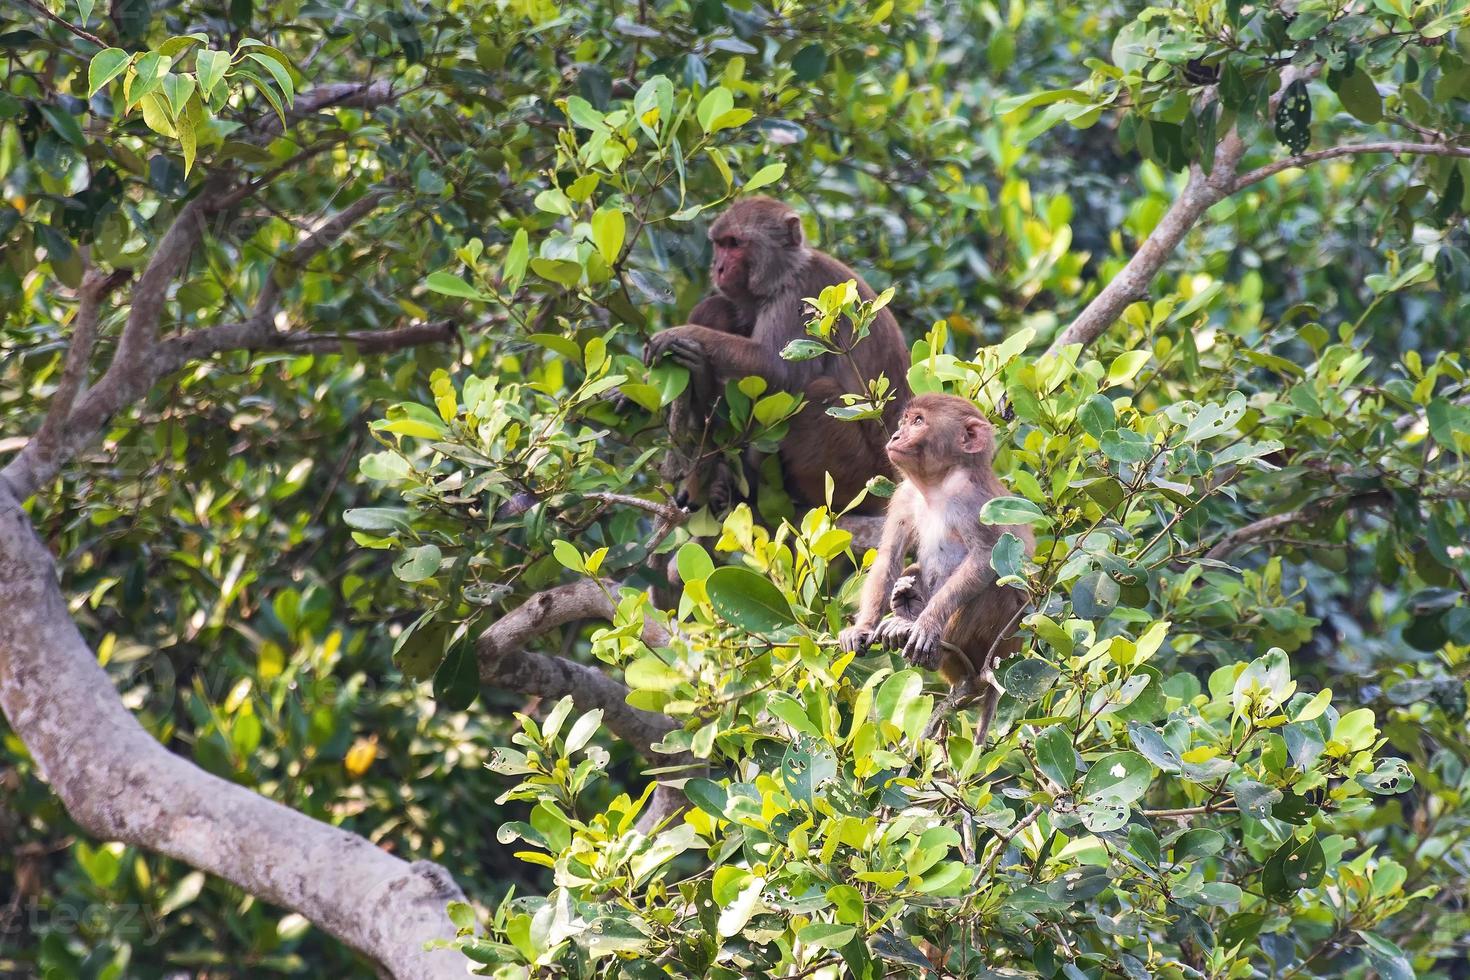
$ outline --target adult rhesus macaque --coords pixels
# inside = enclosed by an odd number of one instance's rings
[[[701,302],[690,319],[706,319],[667,329],[652,336],[645,354],[650,363],[667,354],[691,370],[690,396],[696,417],[707,418],[726,381],[754,375],[764,378],[770,387],[802,395],[808,403],[791,421],[780,452],[788,493],[808,505],[824,503],[826,474],[834,479],[834,502],[841,506],[853,500],[872,476],[893,474],[884,450],[885,432],[893,426],[907,399],[907,349],[894,316],[886,309],[880,312],[868,335],[846,359],[829,354],[807,361],[786,361],[779,353],[792,340],[806,335],[804,298],[818,296],[825,287],[855,279],[862,300],[876,296],[862,278],[842,263],[805,243],[799,216],[786,204],[759,195],[737,201],[711,225],[709,236],[714,246],[711,278],[718,293]],[[845,422],[825,414],[846,393],[860,393],[882,373],[899,396],[887,408],[883,421]],[[882,500],[870,498],[858,509],[864,513],[882,512]],[[848,325],[839,329],[839,343],[848,343]]]
[[[993,547],[1006,530],[1018,535],[1028,555],[1035,544],[1029,527],[987,525],[979,521],[980,510],[989,499],[1007,494],[992,469],[995,446],[992,426],[972,403],[958,396],[927,394],[911,399],[887,447],[888,456],[905,478],[891,498],[876,559],[869,571],[854,624],[840,633],[841,648],[854,652],[874,644],[902,650],[906,659],[923,668],[938,669],[952,686],[988,684],[982,730],[988,729],[998,691],[993,680],[990,652],[994,646],[997,659],[1013,655],[1020,649],[1019,636],[997,637],[1014,627],[1013,619],[1027,598],[1018,590],[997,585],[990,559]],[[880,621],[885,605],[891,608],[891,616]],[[917,562],[904,568],[911,551]]]

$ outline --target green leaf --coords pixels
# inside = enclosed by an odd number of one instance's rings
[[[723,937],[733,936],[741,932],[759,904],[766,880],[762,877],[750,876],[730,902],[723,907],[718,919],[717,928],[718,934]]]
[[[1250,780],[1243,780],[1230,787],[1235,797],[1237,804],[1242,812],[1257,819],[1265,819],[1270,816],[1272,807],[1284,797],[1281,791],[1275,788],[1259,782]]]
[[[600,727],[604,711],[600,708],[596,708],[579,717],[567,734],[563,747],[563,752],[569,755],[582,749],[590,740]]]
[[[705,777],[695,777],[686,781],[683,790],[687,798],[701,810],[710,815],[721,819],[725,818],[728,795],[726,789],[721,785]]]
[[[246,55],[249,59],[264,67],[284,95],[287,103],[293,102],[295,95],[295,87],[288,68],[276,58],[252,50]]]
[[[519,288],[527,269],[529,257],[529,238],[526,228],[518,228],[510,246],[507,250],[502,270],[502,282],[508,292],[513,293]]]
[[[1024,558],[1024,547],[1021,539],[1009,530],[1001,535],[991,552],[991,566],[1001,581],[1012,577],[1019,576],[1023,568]]]
[[[582,267],[578,262],[561,259],[550,259],[538,257],[530,260],[530,269],[543,278],[569,288],[575,287],[582,277]]]
[[[1400,758],[1386,758],[1379,761],[1377,768],[1371,773],[1361,774],[1356,777],[1357,783],[1376,795],[1392,795],[1404,792],[1413,787],[1415,783],[1415,778],[1407,763]]]
[[[1116,426],[1116,414],[1111,400],[1099,393],[1090,397],[1078,412],[1078,418],[1085,431],[1096,439],[1101,439],[1102,435]]]
[[[53,130],[67,142],[78,149],[86,149],[86,139],[76,118],[57,106],[43,103],[38,106],[42,114],[50,124]]]
[[[1137,750],[1153,765],[1166,772],[1179,773],[1181,765],[1181,755],[1164,740],[1157,730],[1150,726],[1137,721],[1127,723],[1130,739]]]
[[[1147,760],[1137,752],[1126,750],[1109,754],[1094,762],[1083,781],[1082,794],[1088,798],[1106,797],[1126,803],[1130,803],[1140,798],[1148,788],[1152,778],[1152,770]]]
[[[836,756],[829,745],[821,738],[803,734],[788,748],[782,759],[778,776],[780,783],[793,800],[811,806],[817,800],[825,797],[828,783],[835,779],[837,772]]]
[[[1143,350],[1132,350],[1124,353],[1115,358],[1107,372],[1106,380],[1108,386],[1122,385],[1130,382],[1140,369],[1148,362],[1152,355],[1151,351]]]
[[[134,74],[130,83],[127,87],[128,106],[135,105],[139,102],[160,83],[162,73],[166,71],[169,60],[162,57],[156,52],[148,52],[138,57],[132,66]]]
[[[1077,767],[1077,756],[1072,744],[1071,735],[1067,730],[1058,725],[1052,725],[1044,730],[1036,737],[1035,750],[1038,768],[1064,790],[1071,786]]]
[[[791,66],[797,80],[803,82],[810,82],[815,80],[825,73],[828,63],[828,54],[821,43],[811,43],[799,50],[792,59]]]
[[[1014,697],[1025,702],[1035,701],[1048,690],[1060,675],[1060,671],[1048,661],[1033,658],[1014,661],[1004,671],[1003,687]]]
[[[376,532],[405,531],[409,529],[408,510],[401,507],[351,508],[343,513],[344,522],[350,527],[360,530]]]
[[[781,179],[786,170],[786,163],[774,163],[761,168],[745,184],[743,190],[747,193],[769,185]]]
[[[1071,595],[1075,614],[1079,617],[1087,619],[1099,619],[1107,617],[1117,605],[1121,592],[1120,585],[1105,572],[1098,570],[1082,577],[1072,586]]]
[[[795,620],[788,600],[770,580],[748,569],[735,566],[726,566],[715,570],[706,579],[705,588],[715,611],[728,622],[754,633],[768,633],[793,625]]]
[[[488,301],[492,299],[463,279],[446,271],[439,271],[430,274],[425,281],[425,286],[432,291],[454,297],[472,299],[480,301]]]
[[[552,552],[558,562],[570,570],[577,572],[585,572],[585,566],[584,559],[576,546],[566,540],[558,539],[552,543]]]
[[[95,94],[124,71],[131,61],[130,53],[118,48],[106,48],[94,55],[89,65],[88,74],[89,85],[88,92],[89,98]]]
[[[828,348],[821,342],[812,338],[798,338],[791,341],[781,350],[780,355],[783,359],[791,361],[804,361],[816,358],[828,353]]]
[[[442,564],[442,551],[437,545],[427,544],[406,551],[393,565],[394,574],[402,581],[412,583],[428,580],[436,574]]]
[[[1146,462],[1153,454],[1153,447],[1151,441],[1143,435],[1130,429],[1114,429],[1103,433],[1100,442],[1100,448],[1109,459],[1120,462]]]
[[[992,525],[1037,525],[1049,523],[1049,519],[1043,514],[1038,505],[1025,498],[1013,496],[991,498],[982,506],[979,517],[981,523]]]
[[[626,232],[626,222],[622,210],[604,208],[596,212],[591,220],[594,243],[606,263],[610,266],[616,262],[623,248]]]
[[[206,49],[197,52],[195,56],[196,75],[199,88],[206,98],[213,94],[214,89],[223,78],[231,63],[231,58],[228,52]]]
[[[1120,829],[1128,823],[1129,807],[1124,803],[1110,796],[1082,803],[1077,810],[1084,826],[1093,833],[1106,833]]]
[[[471,637],[465,636],[450,649],[442,664],[434,674],[433,689],[435,699],[451,711],[466,711],[479,695],[479,678],[478,661],[475,655],[475,643]]]
[[[705,133],[709,133],[714,120],[732,108],[734,102],[732,93],[721,86],[713,89],[704,96],[696,111],[696,117]]]
[[[625,669],[625,681],[631,687],[638,690],[661,691],[673,690],[683,681],[683,677],[676,671],[654,655],[648,654],[636,660]]]
[[[1358,69],[1340,79],[1336,87],[1336,92],[1344,108],[1357,119],[1369,124],[1377,124],[1383,120],[1383,100],[1368,72],[1360,67]]]
[[[1322,846],[1316,837],[1312,836],[1303,842],[1291,837],[1266,860],[1261,879],[1262,891],[1267,898],[1277,901],[1285,901],[1304,888],[1313,888],[1320,884],[1325,873],[1326,861]]]
[[[798,941],[812,949],[836,949],[845,945],[855,937],[857,931],[855,926],[821,922],[814,922],[800,929],[797,934]]]

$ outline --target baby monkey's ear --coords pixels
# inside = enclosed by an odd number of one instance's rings
[[[993,440],[991,427],[983,421],[978,419],[972,419],[965,422],[964,429],[960,442],[960,449],[966,453],[988,453],[993,451]]]

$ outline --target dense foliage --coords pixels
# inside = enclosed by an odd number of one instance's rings
[[[19,449],[57,386],[84,269],[136,270],[183,204],[218,174],[251,174],[253,193],[211,227],[164,317],[171,332],[238,321],[267,284],[288,296],[277,324],[330,337],[450,320],[458,343],[383,355],[347,348],[230,353],[192,364],[126,414],[29,507],[63,567],[73,610],[125,699],[159,738],[203,767],[404,854],[444,862],[476,903],[454,909],[465,951],[497,976],[917,975],[1449,977],[1469,943],[1466,685],[1470,638],[1470,426],[1462,323],[1470,303],[1465,154],[1342,155],[1251,181],[1213,205],[1144,294],[1095,342],[1043,356],[1047,344],[1116,275],[1233,128],[1245,145],[1242,174],[1288,155],[1383,138],[1459,146],[1470,123],[1470,38],[1463,2],[1112,4],[551,3],[113,3],[43,1],[3,14],[0,104],[0,450]],[[670,522],[615,495],[666,501],[664,415],[687,381],[679,368],[641,363],[642,342],[703,294],[707,219],[735,195],[759,189],[797,204],[811,237],[886,290],[912,345],[911,387],[969,395],[997,422],[1007,496],[979,519],[1034,528],[1033,558],[1007,540],[994,570],[1031,599],[990,742],[976,745],[971,713],[950,711],[934,679],[880,654],[855,659],[836,650],[865,554],[837,522],[848,502],[795,514],[770,471],[758,507]],[[322,973],[364,966],[304,920],[140,849],[79,837],[14,735],[0,734],[0,970],[68,977]],[[675,719],[664,758],[641,759],[588,713],[480,686],[473,638],[539,590],[590,575],[619,599],[612,623],[569,623],[536,643],[622,678],[635,705]],[[721,445],[774,444],[795,400],[749,380],[726,391]],[[373,191],[387,196],[342,244],[272,280],[272,261],[307,229]],[[391,100],[298,118],[291,107],[313,88],[363,80],[391,84]],[[650,768],[681,786],[690,808],[650,834],[633,829],[654,788]],[[644,616],[671,628],[669,645],[644,643]],[[826,312],[863,315],[835,293]]]

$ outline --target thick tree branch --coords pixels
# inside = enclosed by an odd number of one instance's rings
[[[32,440],[42,447],[54,446],[61,434],[77,398],[87,379],[98,331],[101,303],[110,291],[129,277],[126,269],[104,274],[88,266],[78,293],[78,310],[73,322],[72,337],[57,388],[53,394],[46,415]]]
[[[131,309],[111,364],[101,378],[79,400],[51,440],[32,440],[0,473],[17,498],[24,499],[53,477],[80,448],[97,436],[115,410],[142,397],[158,377],[149,359],[170,283],[184,270],[202,238],[206,217],[213,205],[212,186],[208,185],[183,207],[159,243],[131,293]]]
[[[1237,129],[1232,127],[1217,144],[1210,173],[1206,174],[1198,164],[1191,165],[1185,187],[1124,267],[1094,298],[1064,331],[1056,337],[1043,356],[1057,356],[1069,345],[1089,345],[1111,326],[1128,306],[1146,296],[1149,286],[1188,232],[1210,208],[1236,189],[1236,174],[1246,146]],[[1321,71],[1320,63],[1301,68],[1289,67],[1282,72],[1280,90],[1271,98],[1269,112],[1274,110],[1285,90],[1292,82],[1313,77]]]
[[[248,320],[195,331],[160,342],[156,335],[170,285],[186,268],[203,235],[206,215],[214,210],[223,191],[218,185],[208,185],[184,207],[163,237],[132,292],[132,306],[114,357],[102,377],[80,400],[50,441],[33,440],[0,472],[0,476],[22,500],[52,478],[69,459],[100,432],[114,412],[144,397],[153,384],[195,358],[230,349],[282,347],[275,335],[274,316],[281,297],[282,281],[340,238],[354,224],[376,208],[388,191],[372,190],[321,224],[279,259],[267,277]]]
[[[164,749],[129,713],[69,616],[52,561],[17,500],[0,485],[0,709],[73,819],[95,837],[145,847],[216,875],[251,894],[300,913],[401,980],[448,980],[466,975],[466,960],[455,950],[424,951],[425,942],[455,936],[445,906],[463,895],[445,870],[429,862],[405,863],[359,836],[315,820],[205,771]]]
[[[1292,156],[1258,168],[1240,176],[1234,182],[1232,191],[1238,191],[1288,169],[1304,167],[1316,162],[1349,156],[1385,153],[1394,154],[1445,156],[1470,158],[1470,147],[1458,144],[1400,141],[1383,141],[1368,143],[1342,145]]]
[[[649,759],[672,766],[693,764],[695,760],[691,755],[660,755],[651,747],[682,725],[669,716],[633,707],[627,703],[628,687],[597,669],[560,657],[530,652],[523,647],[534,638],[567,623],[590,618],[611,619],[616,609],[608,594],[616,594],[617,584],[584,580],[539,592],[484,631],[476,645],[482,683],[552,700],[570,695],[578,711],[603,710],[602,724]],[[638,831],[648,833],[687,805],[681,791],[660,781],[637,824]],[[664,646],[670,641],[666,629],[646,618],[641,637],[650,646]]]
[[[647,756],[657,757],[650,747],[681,725],[669,716],[632,707],[625,701],[630,689],[600,670],[559,657],[529,652],[523,648],[534,638],[567,623],[590,618],[611,619],[615,611],[607,592],[596,582],[586,579],[539,592],[488,628],[477,640],[476,651],[483,683],[534,696],[556,699],[570,694],[577,708],[584,712],[600,707],[606,728]],[[645,620],[643,640],[653,647],[669,643],[668,633],[654,621]],[[610,593],[616,591],[617,583],[604,583]]]

